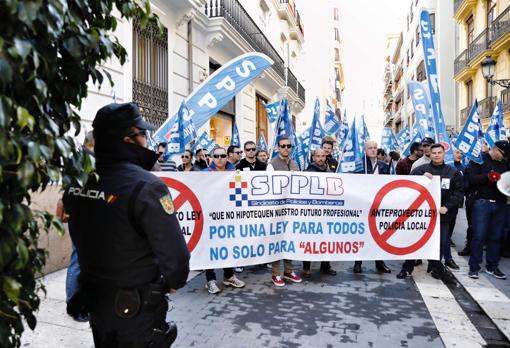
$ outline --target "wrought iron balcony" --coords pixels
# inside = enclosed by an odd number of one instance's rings
[[[454,62],[454,75],[455,75],[465,68],[468,64],[467,55],[468,50],[466,49],[458,56],[456,58]]]
[[[264,34],[243,7],[237,0],[207,0],[204,9],[204,13],[210,18],[222,17],[246,40],[253,50],[264,54],[271,58],[274,62],[271,68],[280,76],[287,86],[289,86],[299,97],[299,89],[297,79],[290,69],[286,68],[283,60]],[[300,83],[299,86],[302,90],[301,94],[304,100],[305,91]]]
[[[384,126],[386,126],[390,125],[393,120],[394,116],[392,112],[387,112],[386,115],[384,122]]]
[[[510,5],[493,21],[490,27],[491,29],[490,38],[493,43],[502,37],[510,31]]]
[[[299,81],[298,84],[298,97],[303,103],[304,104],[306,103],[306,99],[305,97],[306,95],[305,90],[301,83]]]
[[[487,97],[479,102],[478,105],[478,109],[479,115],[481,119],[486,118],[490,118],[495,107],[497,98],[495,97]]]
[[[463,126],[466,121],[467,118],[469,114],[470,108],[471,107],[466,107],[460,111],[460,126]]]
[[[469,45],[467,49],[462,52],[459,56],[457,56],[454,62],[454,73],[455,75],[461,71],[469,65],[473,61],[481,56],[485,51],[489,49],[490,45],[490,31],[486,28],[483,32],[476,37]]]
[[[464,1],[465,0],[455,0],[454,3],[454,13],[457,13],[458,10],[462,5]]]
[[[502,91],[501,90],[501,94],[502,110],[504,112],[509,112],[510,110],[510,89],[506,89]]]

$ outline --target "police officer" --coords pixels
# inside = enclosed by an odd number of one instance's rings
[[[166,323],[168,304],[165,294],[185,285],[189,271],[189,254],[176,217],[172,199],[167,188],[160,179],[149,172],[157,160],[157,154],[145,148],[147,131],[156,129],[143,121],[137,105],[133,103],[107,105],[99,110],[93,122],[98,180],[91,180],[83,187],[72,183],[65,193],[64,201],[69,217],[69,228],[72,239],[77,249],[81,272],[79,281],[80,289],[68,305],[75,311],[89,311],[95,347],[169,347],[177,335],[175,324]]]

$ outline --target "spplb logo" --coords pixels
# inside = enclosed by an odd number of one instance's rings
[[[229,182],[229,187],[230,191],[229,198],[230,201],[235,202],[235,207],[241,207],[244,201],[248,201],[248,195],[247,182],[242,180],[242,178],[240,175],[236,175],[233,181]]]

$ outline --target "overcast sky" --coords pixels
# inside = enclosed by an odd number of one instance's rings
[[[340,12],[343,69],[345,80],[345,88],[343,96],[343,107],[347,109],[348,121],[352,121],[355,115],[364,115],[372,138],[379,143],[384,115],[380,103],[382,99],[383,79],[386,52],[385,48],[387,35],[400,32],[404,27],[406,14],[411,0],[337,0]]]

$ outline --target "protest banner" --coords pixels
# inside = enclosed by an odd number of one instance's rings
[[[293,260],[316,261],[327,261],[414,259],[438,259],[440,235],[437,212],[440,205],[440,188],[439,177],[429,179],[424,176],[386,176],[299,172],[248,172],[218,172],[210,173],[198,172],[178,173],[160,172],[156,173],[168,187],[173,199],[173,205],[191,254],[190,268],[194,270],[242,266],[265,263],[284,258]]]

